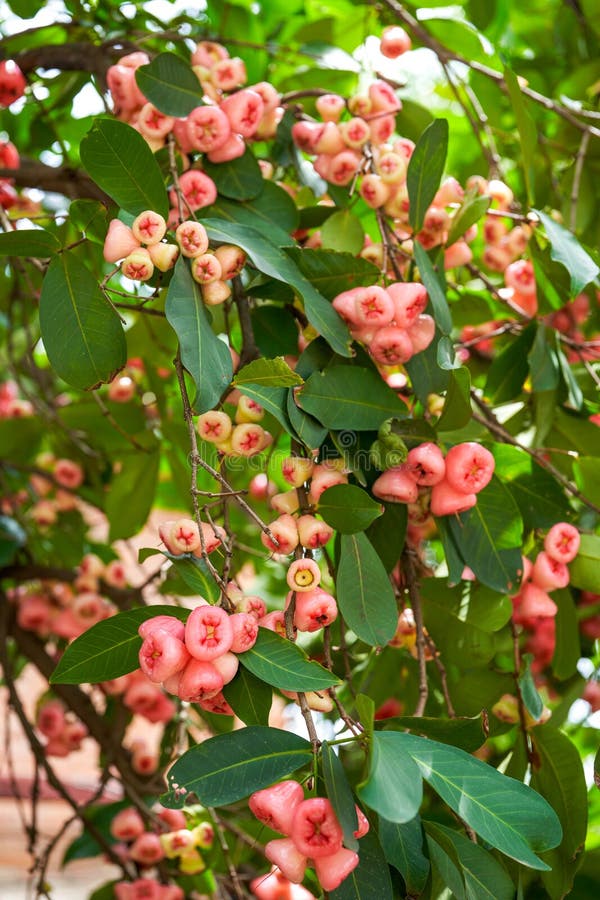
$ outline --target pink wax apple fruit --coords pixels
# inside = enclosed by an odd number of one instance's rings
[[[468,494],[475,494],[481,491],[490,481],[494,473],[495,461],[490,451],[475,442],[466,442],[453,446],[446,455],[446,481],[454,490]]]
[[[286,780],[265,789],[256,792],[249,797],[248,806],[257,819],[273,830],[286,835],[290,834],[295,811],[304,798],[304,793],[301,785],[293,780]]]
[[[331,624],[336,618],[339,611],[334,597],[319,587],[309,591],[301,592],[296,592],[296,597],[294,615],[294,624],[299,631],[306,632],[313,632]]]
[[[168,631],[160,629],[154,629],[143,641],[139,654],[140,668],[153,683],[162,683],[175,674],[183,670],[190,658],[190,654],[183,642]]]
[[[291,837],[299,852],[315,860],[332,855],[342,848],[343,833],[332,806],[328,799],[321,797],[315,797],[303,801],[295,808],[291,829]]]
[[[227,613],[221,607],[199,606],[191,611],[185,626],[185,646],[195,659],[203,661],[210,661],[230,650],[233,640],[233,629]]]
[[[283,875],[292,882],[298,884],[303,880],[308,861],[307,857],[298,848],[294,840],[290,838],[270,840],[265,847],[264,853],[267,859],[279,868]]]
[[[23,73],[17,63],[12,60],[2,60],[0,63],[0,107],[8,107],[17,100],[24,94],[27,82]]]
[[[418,497],[418,486],[412,472],[405,463],[399,466],[390,468],[377,478],[372,487],[373,496],[388,502],[407,503],[415,503]]]
[[[399,26],[389,26],[383,30],[380,42],[380,51],[386,58],[395,59],[410,50],[412,45],[410,37],[404,29]]]
[[[275,539],[276,543],[265,532],[261,531],[260,537],[264,546],[272,552],[288,555],[293,552],[298,545],[299,541],[298,529],[295,518],[290,513],[285,513],[269,524],[269,530]]]
[[[190,702],[201,702],[209,699],[220,693],[224,685],[223,677],[211,662],[203,661],[193,658],[187,664],[181,674],[177,687],[177,693],[180,699]]]
[[[475,493],[466,493],[462,491],[458,491],[445,479],[433,486],[431,494],[430,509],[433,516],[441,516],[461,513],[471,508],[476,505],[477,498]]]
[[[314,859],[314,865],[318,880],[323,890],[328,891],[335,890],[348,875],[355,869],[359,862],[359,857],[357,853],[342,846],[337,852],[324,858],[318,858]]]
[[[307,558],[303,558],[294,561],[290,566],[286,575],[286,580],[288,585],[292,591],[300,592],[311,591],[319,585],[321,577],[321,573],[318,565],[313,559]]]
[[[570,562],[574,559],[578,552],[580,544],[580,536],[578,530],[572,525],[568,523],[562,522],[553,526],[547,534],[544,540],[544,548],[546,553],[553,559],[559,562],[566,563]]]
[[[414,478],[417,484],[423,486],[432,486],[443,480],[446,470],[446,464],[440,448],[432,442],[426,442],[408,451],[406,463],[406,469],[409,475]]]

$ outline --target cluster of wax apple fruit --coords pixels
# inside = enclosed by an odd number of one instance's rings
[[[335,890],[359,863],[358,853],[343,847],[343,832],[330,801],[322,796],[305,799],[302,786],[297,781],[287,780],[253,794],[249,800],[249,808],[260,821],[286,837],[269,841],[265,848],[265,855],[292,883],[300,883],[303,879],[309,862],[313,866],[322,888],[326,891]],[[358,829],[354,833],[355,838],[363,837],[369,831],[369,822],[357,806]]]
[[[113,846],[113,851],[125,862],[132,860],[142,870],[151,869],[166,859],[178,861],[178,874],[194,875],[202,872],[207,867],[201,852],[211,849],[215,833],[209,822],[203,820],[190,829],[185,815],[182,811],[158,808],[153,813],[159,830],[147,830],[141,815],[135,807],[127,807],[116,814],[110,825],[110,833],[119,843]],[[120,882],[113,887],[118,900],[149,897],[158,900],[183,900],[184,894],[180,887],[162,885],[153,879],[144,878],[131,882]],[[142,892],[144,886],[146,893]]]
[[[476,495],[488,484],[494,473],[495,461],[491,452],[476,442],[465,442],[450,448],[444,457],[441,449],[431,441],[410,449],[405,462],[387,469],[373,484],[372,491],[375,496],[387,502],[397,502],[409,504],[409,510],[422,523],[428,516],[426,500],[429,494],[428,510],[434,516],[443,516],[463,512],[473,507],[477,501]]]
[[[421,283],[395,282],[384,288],[377,285],[353,288],[336,295],[332,305],[348,325],[353,338],[363,343],[376,363],[382,367],[394,367],[405,364],[415,354],[427,348],[433,339],[435,332],[435,323],[432,317],[424,313],[428,299],[427,291]]]
[[[39,527],[43,528],[54,525],[60,512],[67,512],[76,508],[78,504],[77,489],[82,485],[85,476],[82,467],[74,461],[67,458],[56,459],[51,453],[43,453],[38,456],[36,460],[39,471],[32,474],[29,479],[32,490],[39,499],[31,507],[28,512],[29,518]]]
[[[233,422],[227,411],[214,410],[201,414],[198,418],[196,426],[199,437],[203,440],[214,445],[219,452],[227,456],[251,457],[266,449],[272,442],[272,436],[260,424],[265,414],[264,408],[254,400],[244,395],[239,395]]]
[[[6,380],[0,384],[0,419],[26,418],[33,415],[33,405],[28,401],[20,398],[18,385],[12,380]]]
[[[46,756],[65,757],[81,748],[82,741],[89,734],[86,726],[75,718],[59,699],[45,699],[38,707],[36,718],[36,726],[38,730],[46,739],[44,750]]]
[[[0,168],[13,169],[18,169],[20,164],[20,159],[19,154],[14,144],[9,141],[0,141]],[[14,187],[14,180],[10,178],[0,178],[0,205],[5,209],[9,209],[17,203],[18,195]]]

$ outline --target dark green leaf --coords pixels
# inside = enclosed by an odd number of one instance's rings
[[[241,388],[241,392],[245,395],[256,401],[280,423],[288,433],[293,435],[293,431],[287,414],[288,400],[288,396],[291,392],[286,388],[265,386],[253,384],[244,384]]]
[[[326,791],[328,797],[331,803],[344,834],[344,846],[352,850],[358,850],[358,842],[353,833],[358,829],[358,821],[353,794],[350,787],[343,767],[335,752],[325,740],[321,747],[322,768]]]
[[[134,216],[149,209],[166,216],[168,212],[168,199],[160,169],[145,139],[132,127],[115,119],[97,118],[92,128],[81,143],[80,152],[82,163],[95,182],[124,210]]]
[[[496,403],[502,403],[516,398],[521,392],[529,372],[528,353],[532,345],[536,332],[536,324],[532,323],[523,331],[521,335],[496,356],[489,369],[485,388],[485,394]]]
[[[129,455],[122,460],[122,466],[111,482],[110,489],[107,495],[105,511],[110,523],[109,541],[128,538],[138,533],[145,524],[152,509],[158,478],[160,455],[157,450],[150,453],[143,453],[139,451],[135,454]]]
[[[571,591],[567,588],[552,591],[552,598],[558,608],[555,619],[556,631],[556,639],[554,653],[552,660],[552,671],[557,679],[562,680],[569,678],[577,672],[577,663],[582,656],[577,611]]]
[[[234,679],[224,687],[223,694],[237,716],[243,721],[246,726],[257,725],[268,726],[269,717],[273,696],[271,687],[261,680],[257,678],[248,670],[241,665]]]
[[[294,355],[298,353],[298,330],[292,317],[287,310],[273,304],[264,304],[253,309],[251,315],[255,340],[262,355],[269,358],[276,357],[279,353]]]
[[[391,822],[383,817],[379,817],[379,837],[387,862],[398,870],[403,877],[407,890],[412,894],[419,895],[425,886],[429,872],[429,861],[423,852],[423,838],[420,818],[418,815],[406,823]]]
[[[384,506],[383,515],[377,518],[366,531],[366,535],[382,562],[387,572],[391,572],[399,559],[404,545],[408,518],[407,505],[403,504],[389,503]]]
[[[239,655],[240,663],[254,675],[268,684],[283,690],[308,692],[321,690],[341,683],[339,678],[315,662],[309,661],[301,648],[272,631],[261,627],[255,645],[249,650]]]
[[[581,533],[579,552],[575,558],[569,565],[571,585],[593,593],[600,593],[600,535]]]
[[[199,595],[211,603],[216,603],[220,597],[220,589],[210,573],[204,560],[193,557],[174,557],[170,554],[164,554],[172,560],[172,570],[180,576],[188,587],[194,590],[195,594]]]
[[[233,372],[232,360],[227,345],[217,337],[212,329],[202,297],[199,285],[193,280],[186,260],[180,258],[177,262],[168,290],[165,309],[167,318],[179,338],[182,363],[193,378],[197,391],[193,406],[196,412],[201,413],[213,408],[229,385]]]
[[[417,142],[409,163],[407,175],[407,185],[410,203],[409,212],[409,220],[414,232],[420,231],[424,220],[425,214],[432,201],[439,186],[445,165],[448,146],[448,122],[444,119],[435,119],[425,130]]]
[[[449,383],[441,416],[436,425],[437,431],[450,431],[462,428],[470,421],[472,413],[470,397],[471,380],[469,370],[463,366],[450,372]]]
[[[327,523],[341,533],[350,534],[363,531],[385,511],[383,505],[372,498],[367,492],[356,486],[343,484],[345,485],[336,485],[324,491],[319,500],[319,513]]]
[[[316,371],[297,393],[296,398],[298,405],[313,416],[326,427],[333,430],[354,429],[362,431],[375,430],[389,417],[403,417],[406,412],[406,406],[374,370],[345,366],[335,366],[322,373]]]
[[[343,253],[320,249],[316,250],[310,249],[291,248],[286,250],[287,255],[292,259],[298,268],[318,291],[329,300],[333,299],[340,293],[351,288],[361,286],[369,286],[376,283],[380,276],[379,270],[371,262],[349,253]]]
[[[422,779],[416,765],[400,745],[397,739],[399,735],[392,732],[375,732],[370,740],[369,761],[369,772],[366,780],[358,786],[357,792],[361,800],[371,809],[390,821],[404,823],[414,818],[418,812],[422,799]]]
[[[260,271],[292,286],[302,297],[306,314],[309,321],[337,353],[346,357],[350,355],[348,332],[340,317],[326,300],[313,286],[285,253],[273,244],[259,232],[247,226],[235,223],[225,226],[219,219],[204,219],[203,223],[211,240],[234,244],[241,247]]]
[[[166,115],[182,118],[187,116],[194,109],[203,104],[203,92],[198,79],[189,65],[182,58],[171,52],[165,52],[157,55],[149,64],[139,67],[136,71],[136,81],[143,94],[154,106]]]
[[[486,739],[482,714],[472,718],[460,717],[445,719],[429,717],[397,716],[383,720],[378,724],[385,730],[403,731],[407,729],[413,732],[417,732],[426,736],[469,752],[473,752],[481,747]]]
[[[562,825],[563,839],[561,845],[544,853],[543,858],[551,868],[551,872],[542,873],[544,884],[552,900],[559,900],[570,893],[576,872],[581,863],[586,836],[588,813],[587,785],[579,751],[569,738],[549,723],[532,729],[531,736],[539,761],[532,771],[531,786],[541,794],[554,808]]]
[[[204,806],[224,806],[246,797],[309,763],[312,757],[312,749],[309,742],[295,734],[278,729],[260,726],[249,726],[241,730],[213,737],[191,748],[176,761],[166,776],[169,789],[169,793],[161,798],[162,803],[171,808],[182,808],[190,794],[194,794]]]
[[[551,258],[565,266],[571,277],[570,296],[574,297],[582,291],[586,286],[597,278],[600,268],[583,248],[575,236],[569,231],[546,214],[538,210],[534,210],[539,217],[543,225],[551,247]]]
[[[449,379],[448,371],[441,368],[438,363],[437,347],[439,336],[439,331],[430,345],[423,351],[414,355],[408,362],[405,367],[418,399],[425,405],[430,393],[442,393],[447,390]]]
[[[577,486],[584,495],[591,501],[597,505],[600,505],[600,458],[591,456],[579,456],[573,463],[573,470]]]
[[[426,821],[425,826],[428,837],[432,837],[447,855],[456,868],[463,886],[466,900],[514,900],[514,886],[507,872],[489,852],[463,835],[440,824]]]
[[[372,830],[359,841],[359,864],[342,882],[338,888],[329,892],[330,900],[393,900],[394,896],[389,871],[382,848]]]
[[[523,161],[523,167],[528,200],[530,205],[534,203],[535,181],[535,153],[538,142],[537,127],[528,109],[517,78],[508,66],[504,66],[504,78],[513,109],[520,138],[520,144]]]
[[[94,242],[103,244],[106,235],[108,223],[106,207],[98,201],[86,199],[73,200],[69,207],[69,217],[71,222],[83,232],[88,239]]]
[[[183,621],[187,619],[189,610],[171,606],[154,605],[121,612],[94,625],[71,643],[64,652],[50,679],[52,684],[65,684],[96,683],[116,678],[133,671],[139,667],[139,660],[138,656],[142,641],[138,634],[138,629],[141,623],[155,616],[162,615],[174,616]]]
[[[565,516],[566,512],[564,493],[554,478],[532,459],[532,457],[519,448],[506,444],[497,443],[491,449],[495,458],[497,469],[502,475],[503,480],[513,496],[520,510],[526,530],[537,528],[548,528]]]
[[[398,615],[394,592],[383,564],[364,533],[341,535],[341,550],[336,582],[338,604],[346,623],[360,639],[372,646],[383,646],[393,637],[397,625]]]
[[[298,227],[298,210],[289,194],[272,181],[264,181],[259,195],[250,200],[241,201],[229,200],[219,195],[214,205],[200,210],[200,215],[206,217],[217,216],[226,220],[249,226],[255,229],[264,228],[268,234],[270,241],[280,247],[295,244],[289,233]]]
[[[303,379],[291,369],[282,356],[271,359],[258,359],[246,365],[236,373],[233,384],[238,387],[243,387],[247,383],[270,387],[288,387],[303,384]]]
[[[56,237],[51,233],[39,228],[30,228],[0,233],[0,256],[20,256],[45,258],[54,254],[60,249],[60,245]]]
[[[328,249],[357,255],[363,247],[364,241],[364,230],[360,221],[349,209],[336,211],[325,221],[321,228],[322,249]]]
[[[493,768],[459,749],[409,734],[393,734],[399,747],[413,758],[425,779],[440,796],[467,824],[486,841],[506,855],[531,868],[545,870],[549,868],[535,854],[557,846],[561,839],[562,830],[557,816],[545,800],[529,787],[498,772]]]
[[[309,450],[315,450],[320,447],[327,435],[328,430],[321,425],[315,418],[299,408],[296,403],[293,391],[289,391],[287,398],[287,411],[290,422],[297,436]]]
[[[487,196],[474,195],[476,196],[466,196],[463,202],[453,215],[450,228],[446,242],[447,247],[451,245],[464,235],[466,231],[484,215],[490,204],[491,198]]]
[[[445,289],[429,257],[419,241],[414,241],[414,248],[415,260],[420,272],[422,282],[427,290],[432,309],[433,317],[438,327],[443,334],[449,334],[452,329],[452,319],[445,294]]]
[[[556,332],[540,323],[537,328],[536,335],[528,355],[529,368],[531,377],[532,388],[536,392],[552,391],[558,387],[560,379],[560,369],[556,346]]]
[[[110,381],[126,363],[127,354],[125,337],[119,317],[102,293],[95,278],[73,253],[65,252],[52,260],[44,278],[40,300],[40,327],[45,349],[53,369],[66,382],[76,388],[88,390]]]
[[[265,183],[259,166],[255,157],[251,150],[247,147],[243,155],[229,162],[211,163],[206,157],[203,162],[203,170],[214,181],[219,195],[236,200],[251,200],[257,197],[261,192]]]
[[[537,690],[530,668],[533,657],[531,654],[524,654],[523,659],[524,665],[524,669],[518,680],[519,687],[522,699],[526,709],[534,720],[538,720],[542,714],[543,708],[543,702]]]

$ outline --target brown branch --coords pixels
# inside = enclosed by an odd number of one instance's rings
[[[421,602],[414,560],[414,552],[405,546],[402,556],[402,569],[404,573],[412,610],[414,615],[417,635],[416,642],[419,672],[419,699],[413,715],[417,717],[423,716],[429,694],[429,689],[426,665],[426,642]]]
[[[21,157],[19,169],[0,168],[0,178],[10,178],[18,187],[27,188],[36,188],[46,191],[55,192],[71,198],[89,198],[101,201],[108,206],[112,204],[111,198],[96,185],[82,170],[67,166],[52,167],[34,159]]]

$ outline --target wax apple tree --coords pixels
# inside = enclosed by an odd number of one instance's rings
[[[36,896],[55,896],[46,872],[58,838],[38,833],[35,806],[42,781],[65,800],[80,828],[61,862],[97,856],[100,884],[92,898],[320,898],[590,898],[600,869],[596,751],[600,702],[600,318],[598,310],[599,18],[595,3],[424,3],[275,0],[252,3],[63,3],[52,17],[34,18],[38,4],[13,0],[6,5],[0,72],[0,354],[0,566],[3,690],[12,716],[30,744],[35,776],[25,810]],[[83,748],[96,747],[95,787],[82,803],[72,798],[67,760]],[[45,685],[33,699],[27,686],[35,669]]]

